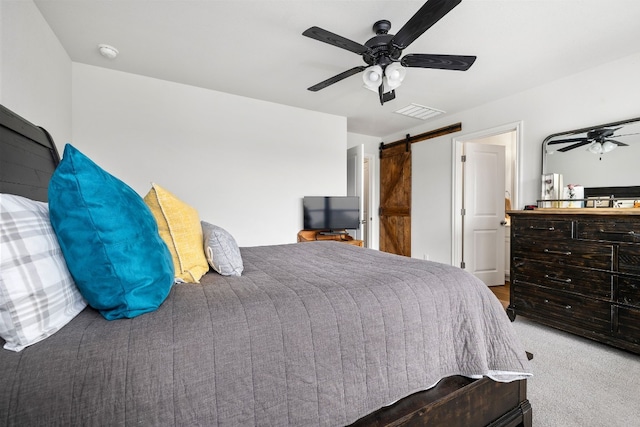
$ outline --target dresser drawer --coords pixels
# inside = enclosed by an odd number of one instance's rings
[[[529,317],[534,317],[545,322],[556,323],[559,327],[565,325],[600,333],[611,333],[612,328],[611,319],[611,307],[610,303],[573,294],[520,283],[512,284],[513,291],[511,299],[511,307],[515,309],[517,313]]]
[[[624,273],[640,275],[640,246],[631,245],[627,244],[620,244],[618,252],[618,271]]]
[[[553,240],[560,239],[570,239],[572,236],[572,221],[564,220],[538,218],[534,219],[525,219],[515,218],[512,222],[511,226],[512,236],[515,238],[521,237]]]
[[[607,244],[592,244],[583,242],[571,241],[546,241],[531,240],[527,241],[520,241],[512,247],[512,253],[514,265],[524,259],[529,259],[543,261],[553,265],[558,265],[575,266],[598,269],[609,270],[613,270],[613,245]]]
[[[575,222],[576,235],[574,236],[579,239],[621,242],[640,243],[640,225],[636,220],[635,222],[623,219],[604,219],[579,220]]]
[[[531,284],[536,284],[550,288],[577,293],[607,300],[611,300],[612,296],[613,275],[609,272],[594,270],[587,270],[580,268],[559,265],[551,267],[547,264],[543,262],[526,259],[519,259],[514,261],[511,277],[512,283],[525,282]]]
[[[617,327],[615,333],[618,337],[634,344],[640,344],[640,310],[621,307],[617,307],[618,317]]]
[[[640,307],[640,278],[636,278],[627,276],[618,276],[618,296],[617,301],[622,304],[630,305]]]

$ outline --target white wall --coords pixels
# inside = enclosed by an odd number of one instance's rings
[[[33,2],[21,0],[0,0],[0,103],[30,121],[47,129],[56,141],[68,140],[71,136],[71,60]]]
[[[428,251],[436,261],[451,262],[452,192],[452,137],[469,134],[523,120],[522,165],[520,172],[520,205],[513,207],[520,209],[526,204],[534,204],[540,194],[541,144],[545,137],[554,133],[640,116],[640,86],[637,82],[640,71],[640,53],[587,70],[575,75],[456,114],[447,115],[410,130],[410,134],[414,135],[457,122],[462,122],[462,132],[413,144],[412,243],[421,249],[420,253]],[[392,141],[403,138],[407,131],[383,137],[382,141]]]
[[[228,228],[243,246],[293,242],[302,224],[301,198],[305,195],[341,195],[346,193],[346,119],[225,94],[72,63],[69,57],[33,2],[25,0],[1,0],[0,8],[0,103],[50,132],[61,152],[66,141],[71,141],[101,165],[128,183],[142,195],[147,193],[151,181],[157,182],[200,210],[201,218]]]
[[[314,112],[92,66],[73,63],[73,144],[108,171],[128,184],[143,196],[149,191],[151,181],[159,184],[199,211],[201,219],[222,226],[234,235],[240,246],[249,246],[295,242],[297,233],[302,227],[302,197],[306,195],[346,195],[346,157],[347,143],[346,118]]]

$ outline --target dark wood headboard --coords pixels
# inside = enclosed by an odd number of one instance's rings
[[[46,130],[29,122],[0,104],[0,193],[6,193],[18,195],[40,201],[47,201],[48,183],[55,169],[60,161],[60,157],[52,138]]]

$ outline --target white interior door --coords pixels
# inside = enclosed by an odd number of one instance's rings
[[[360,225],[359,229],[355,230],[355,239],[364,240],[363,226],[366,221],[363,216],[364,208],[364,152],[364,145],[349,148],[347,155],[347,196],[358,196],[360,201]],[[353,232],[351,229],[350,234]]]
[[[489,286],[504,285],[505,259],[505,205],[504,201],[505,175],[505,146],[496,145],[467,143],[463,145],[466,158],[463,168],[464,193],[463,198],[463,261],[465,265],[465,269],[480,279]]]

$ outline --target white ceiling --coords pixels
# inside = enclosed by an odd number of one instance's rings
[[[373,36],[372,24],[379,19],[390,19],[392,35],[421,7],[424,1],[306,0],[285,1],[215,0],[34,0],[37,6],[74,62],[89,64],[346,117],[349,132],[382,137],[421,125],[423,121],[394,114],[395,110],[415,103],[455,113],[640,51],[640,0],[465,0],[406,49],[404,53],[422,53],[475,55],[479,58],[467,72],[410,68],[401,87],[396,90],[396,99],[381,106],[375,93],[362,88],[361,73],[314,93],[305,89],[352,67],[365,64],[359,55],[300,35],[304,30],[315,25],[361,43]],[[114,61],[98,55],[98,43],[113,44],[121,53]]]

